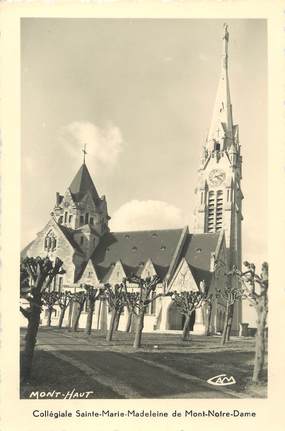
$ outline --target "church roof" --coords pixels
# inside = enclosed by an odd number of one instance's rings
[[[69,189],[75,201],[80,201],[89,190],[95,202],[99,199],[99,196],[96,189],[85,163],[83,163],[70,185]]]
[[[140,275],[145,263],[150,259],[161,281],[163,281],[169,269],[181,237],[184,233],[184,229],[171,229],[169,230],[133,231],[123,232],[111,232],[106,234],[102,237],[98,246],[94,252],[92,258],[95,267],[99,278],[103,282],[107,282],[117,261],[121,261],[122,265],[127,276],[133,273]],[[179,261],[184,257],[190,266],[194,279],[198,285],[201,280],[210,281],[211,275],[210,269],[211,261],[211,255],[216,249],[220,235],[220,233],[207,234],[186,234],[185,242],[179,253]]]
[[[200,281],[204,280],[208,286],[213,273],[210,272],[211,260],[211,255],[215,252],[220,236],[220,232],[215,233],[193,234],[188,234],[180,257],[185,257],[185,258],[189,265],[194,278],[198,286]]]
[[[73,235],[74,231],[70,229],[63,225],[59,224],[57,224],[58,227],[62,232],[71,245],[77,252],[82,253],[82,251],[80,247],[76,241],[74,240]]]
[[[95,265],[99,267],[99,273],[103,275],[104,279],[107,278],[108,273],[114,264],[119,260],[121,261],[125,271],[128,275],[131,273],[137,273],[142,265],[146,263],[148,259],[151,259],[160,278],[163,279],[166,274],[177,246],[178,242],[184,229],[171,229],[169,230],[159,230],[120,232],[114,232],[106,233],[102,238],[92,257]]]

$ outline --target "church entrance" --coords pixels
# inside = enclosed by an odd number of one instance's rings
[[[181,314],[179,309],[173,301],[169,306],[167,312],[167,323],[168,321],[167,329],[172,330],[182,330],[184,325],[185,320],[185,316]],[[195,311],[194,311],[191,316],[190,323],[190,331],[193,331],[193,329],[195,321]]]

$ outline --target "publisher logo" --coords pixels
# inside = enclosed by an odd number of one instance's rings
[[[222,374],[215,376],[207,380],[207,383],[218,386],[223,386],[236,384],[236,382],[233,376],[227,377],[227,375],[225,374]]]

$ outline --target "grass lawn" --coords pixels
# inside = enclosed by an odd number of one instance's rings
[[[47,392],[55,390],[65,394],[75,388],[77,392],[91,391],[95,392],[89,396],[88,399],[101,398],[119,398],[117,394],[110,389],[98,383],[95,387],[93,382],[89,380],[91,379],[82,372],[68,363],[57,358],[47,352],[39,350],[36,350],[34,354],[32,377],[29,384],[22,384],[20,390],[20,398],[30,398],[31,391]],[[46,398],[53,398],[51,395]]]
[[[255,339],[232,337],[231,341],[224,346],[220,346],[220,337],[193,336],[191,342],[183,342],[178,334],[171,334],[143,333],[143,347],[135,351],[132,346],[133,335],[122,332],[116,332],[111,343],[106,342],[104,333],[96,330],[89,336],[85,335],[83,331],[71,332],[54,328],[41,328],[39,332],[39,345],[44,344],[56,345],[57,350],[78,361],[82,361],[91,367],[95,364],[101,370],[103,375],[113,376],[126,382],[145,397],[159,397],[156,381],[161,378],[162,383],[166,388],[166,393],[174,394],[184,391],[185,383],[181,377],[181,373],[199,378],[205,382],[209,379],[220,374],[224,374],[235,377],[236,384],[227,387],[238,393],[246,394],[250,397],[266,397],[267,385],[267,365],[266,363],[261,384],[254,386],[250,383],[253,370]],[[24,399],[31,390],[49,391],[55,388],[59,391],[71,390],[74,386],[78,391],[95,390],[94,398],[118,398],[118,395],[109,388],[99,384],[92,390],[89,377],[77,368],[65,361],[60,360],[49,353],[36,349],[34,361],[33,377],[28,388],[23,388],[21,395]],[[144,384],[146,379],[153,382],[152,392],[147,393]],[[177,373],[177,377],[167,374],[167,367]],[[173,389],[168,392],[166,381]],[[63,351],[60,346],[61,342],[66,344]],[[147,389],[151,391],[152,384],[148,383]],[[141,370],[141,379],[137,378]],[[177,389],[174,390],[175,378]]]

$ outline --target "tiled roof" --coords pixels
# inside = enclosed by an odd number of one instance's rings
[[[82,253],[82,251],[80,247],[76,241],[74,240],[73,235],[73,231],[65,226],[60,224],[56,224],[63,233],[69,242],[72,246],[77,252]]]
[[[210,272],[211,255],[216,249],[218,242],[220,234],[219,232],[215,233],[193,234],[188,234],[182,251],[181,257],[185,257],[186,260],[190,266],[193,276],[198,286],[200,281],[205,280],[208,285],[210,284],[210,280],[212,276]]]
[[[88,170],[86,164],[83,164],[75,176],[69,188],[75,201],[80,201],[89,190],[95,202],[99,199],[99,197],[96,189]]]
[[[126,272],[137,272],[142,264],[146,263],[150,258],[162,280],[166,274],[179,240],[182,233],[183,229],[172,229],[170,230],[133,231],[127,232],[118,232],[106,233],[102,238],[92,257],[93,261],[97,269],[98,265],[104,273],[104,278],[106,278],[106,274],[109,270],[112,264],[120,260]]]
[[[148,259],[151,259],[155,269],[161,280],[164,280],[183,231],[183,229],[174,229],[172,230],[162,230],[119,232],[107,233],[102,238],[92,257],[93,262],[100,280],[103,282],[107,282],[116,262],[120,260],[122,264],[127,276],[133,273],[139,275]],[[219,239],[220,233],[212,234],[187,234],[185,241],[179,256],[179,261],[184,257],[190,266],[192,273],[197,285],[204,279],[209,286],[212,275],[210,271],[211,255],[216,249]]]

